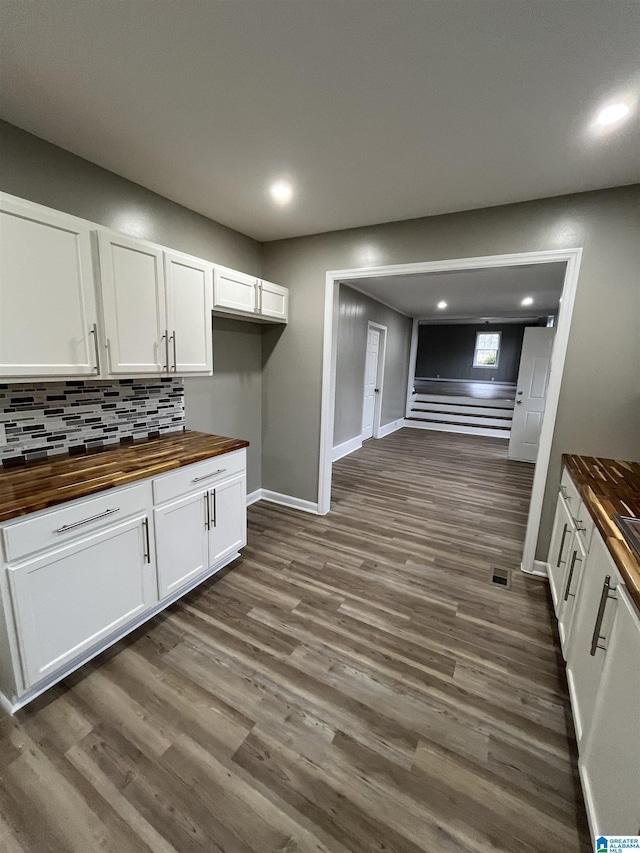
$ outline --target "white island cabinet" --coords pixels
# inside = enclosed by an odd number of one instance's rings
[[[246,540],[246,451],[240,448],[128,486],[112,488],[1,524],[0,604],[0,704],[12,713],[237,557]]]

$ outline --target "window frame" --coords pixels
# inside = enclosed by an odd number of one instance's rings
[[[498,369],[499,363],[501,346],[502,332],[500,331],[494,332],[478,331],[476,335],[472,367],[482,369]],[[494,364],[481,364],[477,363],[477,356],[479,351],[493,351],[493,348],[481,347],[479,345],[479,339],[481,335],[486,335],[488,334],[497,336],[498,340],[498,345],[495,350],[496,354],[496,360]]]

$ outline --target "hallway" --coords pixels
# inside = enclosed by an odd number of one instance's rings
[[[268,851],[380,851],[402,853],[538,853],[556,849],[576,853],[590,850],[579,784],[567,693],[546,583],[514,571],[510,589],[490,584],[491,568],[515,569],[520,561],[532,475],[531,465],[508,462],[503,440],[405,429],[376,441],[334,464],[334,504],[329,516],[319,517],[261,502],[249,509],[249,545],[236,563],[11,719],[0,720],[0,848],[22,853],[112,851],[264,853]]]

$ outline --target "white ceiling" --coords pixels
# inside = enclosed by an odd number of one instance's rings
[[[0,0],[0,115],[8,121],[206,215],[263,240],[460,210],[630,183],[640,180],[640,140],[638,113],[621,129],[596,139],[588,130],[594,111],[605,99],[639,96],[640,3],[636,2],[585,2],[581,0],[339,0],[100,0]],[[287,209],[274,208],[265,192],[269,181],[289,175],[297,189],[296,203]]]
[[[550,263],[498,268],[439,272],[348,280],[346,284],[414,318],[440,321],[521,318],[539,317],[557,312],[564,281],[566,263]],[[520,304],[524,297],[533,297],[532,306],[524,307]],[[436,304],[442,300],[448,303],[446,310],[439,310]]]

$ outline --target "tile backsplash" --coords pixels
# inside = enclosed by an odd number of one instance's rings
[[[0,462],[6,466],[67,452],[82,453],[87,449],[139,437],[184,429],[184,387],[182,379],[170,377],[153,379],[128,379],[117,381],[86,381],[48,382],[38,381],[17,385],[0,383],[0,423],[4,425],[7,443],[0,446]]]

